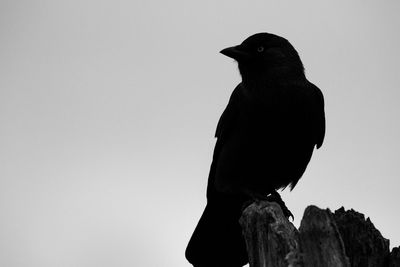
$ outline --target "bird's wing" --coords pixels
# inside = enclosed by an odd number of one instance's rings
[[[219,139],[217,140],[224,141],[220,139],[223,139],[228,136],[237,119],[239,110],[239,99],[241,92],[242,86],[240,83],[233,91],[228,104],[220,118],[218,122],[215,134],[215,137]]]
[[[312,86],[315,92],[316,97],[315,106],[316,104],[315,117],[315,129],[314,131],[316,135],[316,145],[317,149],[321,147],[323,143],[325,135],[325,131],[326,127],[325,122],[324,101],[324,98],[322,93],[320,89],[316,86],[312,84]]]
[[[215,134],[215,136],[217,139],[216,144],[214,149],[213,158],[210,170],[208,181],[207,196],[208,198],[215,194],[211,193],[214,192],[214,184],[217,162],[219,156],[222,148],[224,144],[228,138],[237,121],[239,114],[239,104],[242,87],[240,83],[233,91],[227,106],[221,116],[218,122]]]

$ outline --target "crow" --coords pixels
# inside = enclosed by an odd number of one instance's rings
[[[247,38],[239,45],[223,49],[220,53],[236,60],[242,80],[233,91],[227,106],[220,118],[215,135],[217,139],[208,179],[206,207],[189,242],[185,252],[186,259],[195,267],[227,266],[231,267],[242,266],[248,263],[248,259],[245,242],[238,221],[245,206],[253,200],[265,199],[275,201],[280,204],[286,216],[293,216],[276,191],[288,187],[292,190],[303,174],[311,158],[314,148],[320,148],[324,140],[325,130],[324,98],[319,88],[306,79],[302,62],[296,50],[285,38],[269,33],[258,33]]]

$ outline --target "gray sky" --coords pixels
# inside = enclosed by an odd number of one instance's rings
[[[1,0],[0,9],[0,266],[41,266],[190,266],[184,259],[184,249],[205,205],[206,182],[214,144],[215,127],[233,89],[240,80],[235,62],[217,53],[223,48],[237,44],[253,33],[265,31],[286,37],[296,47],[305,65],[307,77],[323,91],[326,102],[327,134],[323,147],[315,153],[305,174],[293,192],[283,194],[285,201],[294,214],[297,227],[306,206],[312,204],[334,210],[342,206],[355,209],[367,215],[394,247],[400,245],[400,237],[398,205],[399,201],[400,115],[399,98],[400,22],[398,1],[274,1],[183,1],[104,1],[100,0],[46,1]]]

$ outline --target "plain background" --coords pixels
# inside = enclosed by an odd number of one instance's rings
[[[100,0],[44,1],[0,0],[0,266],[22,266],[189,266],[184,257],[184,249],[205,205],[206,182],[215,141],[213,136],[218,119],[240,77],[234,61],[218,53],[222,48],[237,44],[253,33],[265,31],[286,37],[296,47],[305,65],[307,77],[322,89],[326,102],[327,132],[324,146],[315,153],[305,174],[293,192],[284,192],[283,197],[295,216],[295,225],[299,225],[305,207],[311,204],[334,210],[343,206],[366,214],[385,237],[391,239],[391,247],[400,245],[399,208],[400,109],[399,104],[400,18],[398,1],[231,1],[189,1],[185,0],[157,1],[106,1]]]

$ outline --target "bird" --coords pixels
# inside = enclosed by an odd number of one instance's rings
[[[246,204],[254,200],[271,199],[278,203],[287,217],[293,216],[277,191],[289,187],[292,191],[304,173],[315,148],[319,149],[323,144],[325,133],[324,97],[320,89],[306,78],[303,64],[298,53],[286,38],[270,33],[262,32],[246,38],[241,44],[223,49],[220,53],[237,61],[242,80],[233,91],[227,105],[218,122],[215,134],[216,142],[209,174],[206,194],[207,204],[185,250],[186,259],[195,267],[229,266],[238,267],[248,263],[248,259],[246,247],[239,223],[239,219]]]

